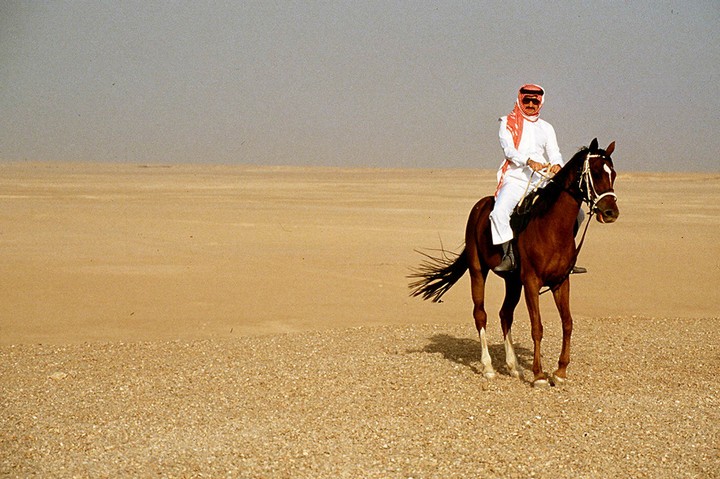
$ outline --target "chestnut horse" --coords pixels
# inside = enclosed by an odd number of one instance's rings
[[[570,273],[576,261],[578,250],[575,245],[576,221],[582,203],[588,204],[590,211],[602,223],[612,223],[619,217],[617,198],[613,189],[616,176],[611,158],[615,145],[614,141],[604,150],[599,148],[595,138],[589,147],[584,147],[542,188],[537,191],[522,230],[516,232],[513,244],[518,267],[515,271],[499,274],[505,280],[505,297],[499,313],[504,339],[507,366],[511,375],[521,378],[522,374],[512,344],[511,329],[515,309],[520,299],[523,288],[531,323],[531,330],[534,346],[533,373],[535,386],[547,386],[549,378],[555,385],[566,381],[570,352],[570,342],[573,324],[569,305]],[[472,298],[474,305],[473,314],[482,349],[481,361],[485,377],[489,379],[495,377],[486,337],[487,316],[484,306],[485,283],[489,271],[501,262],[503,252],[501,247],[492,243],[489,215],[494,205],[494,197],[490,196],[478,201],[470,213],[466,229],[464,250],[457,256],[442,250],[442,257],[435,257],[422,253],[428,259],[408,277],[417,279],[410,285],[412,296],[419,296],[437,302],[469,269],[471,277]],[[557,369],[550,378],[543,372],[541,362],[541,343],[543,332],[539,307],[540,289],[545,286],[551,289],[561,318],[563,335],[562,346]]]

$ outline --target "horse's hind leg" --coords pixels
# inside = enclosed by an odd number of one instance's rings
[[[511,375],[516,378],[522,378],[523,374],[523,369],[519,366],[513,345],[511,329],[514,318],[514,311],[521,297],[522,284],[517,276],[505,278],[505,297],[499,314],[503,333],[506,357],[506,364]]]
[[[482,351],[481,362],[483,366],[483,375],[488,379],[493,379],[496,374],[492,364],[492,360],[489,351],[486,333],[487,319],[487,315],[484,306],[484,299],[485,283],[488,271],[474,268],[470,268],[471,283],[473,306],[473,315],[476,327],[480,337]]]

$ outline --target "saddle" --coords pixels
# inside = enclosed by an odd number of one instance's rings
[[[510,225],[513,231],[515,238],[526,228],[541,197],[542,188],[535,190],[526,195],[514,209],[510,219]]]

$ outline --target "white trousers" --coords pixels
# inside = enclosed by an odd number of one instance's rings
[[[495,199],[495,205],[489,217],[491,222],[491,228],[493,244],[501,244],[513,239],[513,232],[510,223],[510,217],[513,211],[528,189],[528,181],[523,181],[513,180],[506,179],[497,191]]]

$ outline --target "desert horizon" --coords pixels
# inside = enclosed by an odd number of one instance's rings
[[[307,330],[350,325],[448,321],[461,324],[469,320],[469,282],[466,278],[452,289],[443,305],[431,305],[408,297],[406,275],[422,258],[414,251],[441,247],[455,251],[462,245],[466,218],[474,202],[494,191],[495,171],[463,170],[197,165],[152,165],[69,163],[2,163],[3,239],[1,344],[220,337]],[[616,184],[622,214],[614,225],[591,224],[579,259],[591,272],[572,279],[572,309],[576,316],[711,317],[720,315],[718,244],[720,174],[620,172]],[[489,312],[502,300],[502,281],[490,275]],[[554,306],[544,306],[551,316]]]

